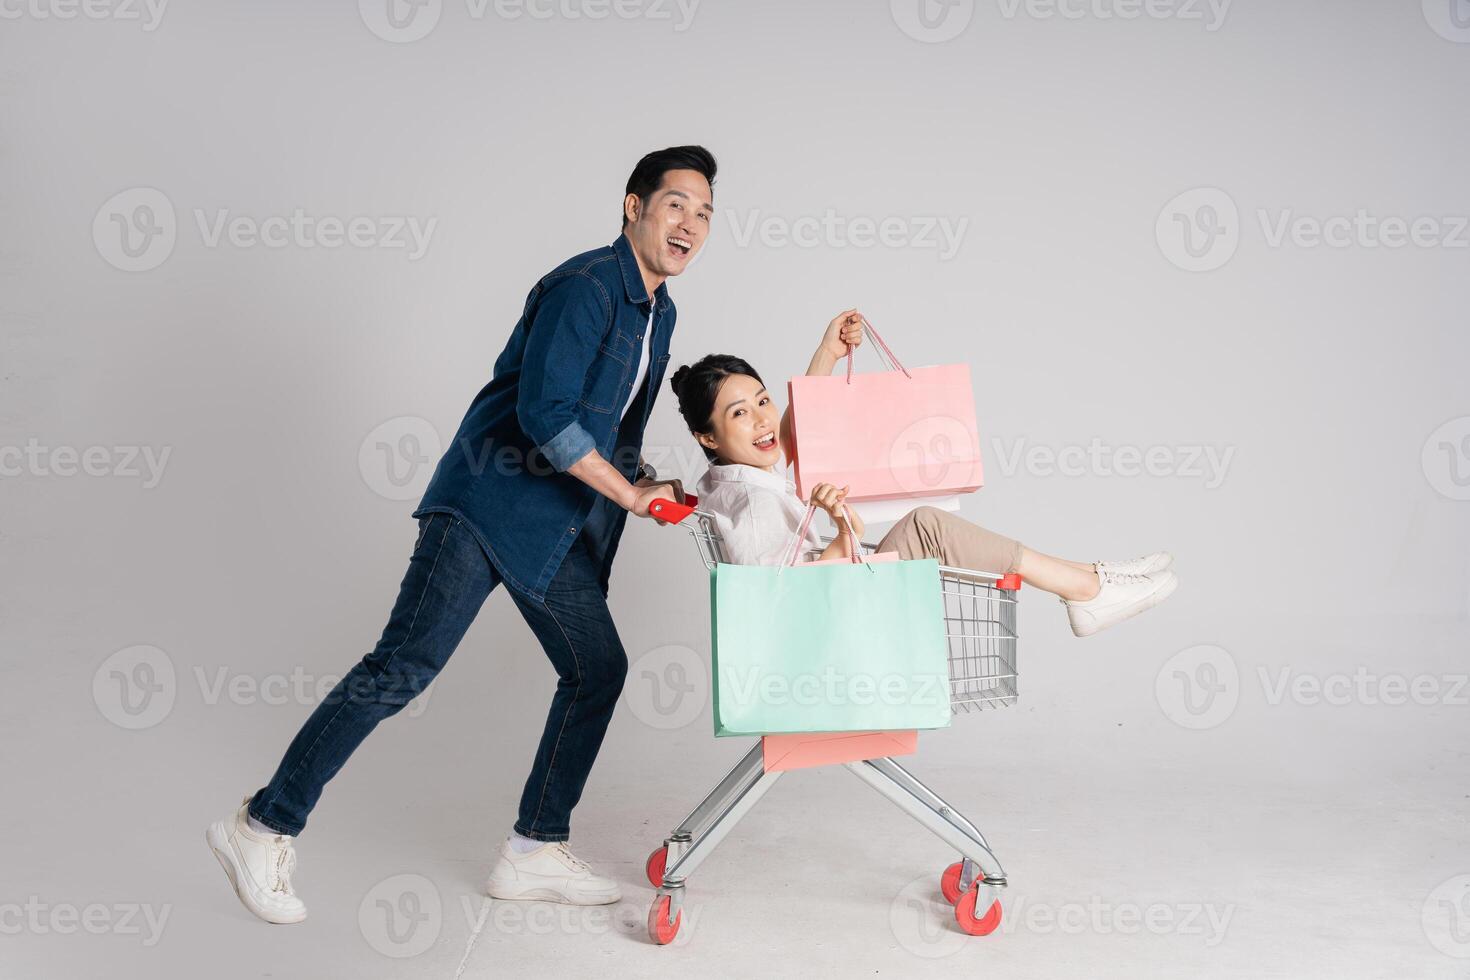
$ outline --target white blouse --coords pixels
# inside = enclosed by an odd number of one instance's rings
[[[782,474],[743,464],[712,465],[697,483],[698,511],[711,516],[722,541],[724,559],[731,564],[778,565],[788,558],[808,506],[797,495],[794,483]],[[809,528],[797,562],[805,561],[805,551],[824,547],[814,527]]]

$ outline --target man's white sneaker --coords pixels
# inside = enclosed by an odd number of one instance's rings
[[[1118,561],[1100,561],[1093,564],[1097,571],[1107,570],[1127,575],[1154,575],[1171,566],[1174,558],[1168,551],[1160,551],[1141,557]]]
[[[547,843],[527,853],[516,853],[506,841],[500,846],[499,859],[488,876],[487,891],[490,897],[505,900],[536,900],[583,906],[610,904],[618,902],[621,896],[618,886],[613,880],[593,873],[588,864],[574,856],[566,842]]]
[[[225,871],[239,899],[251,913],[268,922],[282,924],[302,922],[307,916],[306,906],[295,894],[289,879],[297,864],[291,836],[282,834],[263,835],[251,829],[247,821],[248,796],[238,810],[221,820],[211,824],[206,833],[206,840]]]
[[[1108,570],[1100,570],[1098,574],[1100,582],[1099,593],[1091,600],[1077,601],[1061,600],[1066,607],[1071,628],[1076,636],[1088,636],[1132,617],[1160,603],[1178,587],[1178,576],[1170,569],[1153,576],[1124,574]]]

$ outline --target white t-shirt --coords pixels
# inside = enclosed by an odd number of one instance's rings
[[[648,323],[645,328],[644,335],[644,346],[640,360],[641,366],[639,380],[635,383],[628,399],[624,406],[620,417],[620,421],[625,418],[629,408],[636,399],[637,392],[641,388],[648,376],[651,358],[651,345],[653,314],[651,309]]]
[[[779,565],[789,557],[808,506],[797,495],[794,484],[782,474],[743,464],[710,465],[697,484],[698,511],[711,516],[722,543],[724,560],[732,564]],[[805,552],[810,549],[821,549],[823,545],[814,527],[809,528],[797,562],[806,560]]]

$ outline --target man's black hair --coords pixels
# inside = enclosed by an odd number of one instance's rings
[[[714,156],[702,146],[689,145],[668,148],[648,153],[636,165],[628,180],[625,193],[635,195],[645,204],[662,183],[665,173],[671,170],[687,169],[700,173],[713,188],[717,170],[717,163]],[[628,224],[625,208],[622,215],[623,227]]]

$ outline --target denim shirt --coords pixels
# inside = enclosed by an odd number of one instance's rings
[[[663,284],[649,297],[628,239],[621,235],[614,243],[573,257],[543,277],[530,291],[520,318],[494,366],[493,377],[475,397],[413,515],[450,512],[466,522],[509,587],[540,601],[573,542],[584,528],[592,556],[600,565],[603,596],[627,512],[564,471],[595,449],[631,481],[636,474],[644,430],[665,372],[677,312]],[[634,392],[652,307],[651,365],[645,386]]]

